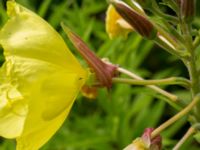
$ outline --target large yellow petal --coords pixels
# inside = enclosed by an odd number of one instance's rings
[[[16,3],[10,0],[7,4],[10,18],[1,30],[0,33],[0,43],[3,48],[6,61],[0,71],[0,98],[0,135],[7,138],[17,138],[17,150],[37,150],[45,143],[46,143],[62,124],[67,116],[72,105],[80,89],[84,83],[87,77],[87,71],[83,69],[76,59],[68,49],[65,43],[58,33],[46,22],[37,15]]]
[[[82,69],[78,62],[71,53],[68,49],[65,43],[60,35],[45,21],[37,15],[25,8],[17,4],[18,3],[7,1],[8,13],[11,17],[6,24],[2,29],[0,35],[0,40],[5,50],[4,55],[15,55],[28,58],[39,59],[43,61],[47,61],[51,63],[56,64],[65,68],[69,68],[70,71],[82,71]]]

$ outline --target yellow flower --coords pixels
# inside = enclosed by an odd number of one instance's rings
[[[116,37],[121,36],[125,37],[127,36],[129,32],[133,31],[133,28],[121,17],[115,9],[114,6],[110,5],[109,6],[107,10],[106,17],[106,30],[108,34],[111,39]]]
[[[4,48],[5,62],[0,70],[0,132],[0,136],[7,138],[17,138],[17,150],[36,150],[38,149],[49,140],[62,124],[67,116],[74,101],[80,89],[85,82],[87,75],[87,71],[81,67],[79,63],[69,50],[65,43],[58,33],[46,22],[37,15],[13,1],[7,1],[7,12],[10,18],[0,31],[0,45]]]

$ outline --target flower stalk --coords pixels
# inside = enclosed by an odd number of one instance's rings
[[[175,146],[173,149],[174,150],[179,150],[180,148],[188,138],[190,138],[196,131],[197,130],[193,127],[190,127],[186,133],[182,138]]]
[[[148,87],[158,93],[162,95],[167,98],[166,102],[170,104],[170,105],[178,110],[179,110],[182,108],[179,106],[183,104],[180,104],[180,98],[179,100],[178,96],[175,95],[164,90],[157,86],[153,85],[145,85]],[[143,78],[132,72],[123,68],[119,67],[118,66],[117,71],[120,73],[122,73],[134,79],[140,80],[144,80]]]
[[[199,74],[197,68],[196,59],[195,48],[193,44],[193,40],[191,34],[191,23],[186,20],[183,19],[181,23],[180,24],[181,30],[184,38],[186,42],[185,43],[185,47],[188,53],[190,53],[190,58],[187,60],[182,59],[187,63],[185,63],[188,70],[191,82],[191,92],[193,99],[200,91],[200,81]],[[194,110],[195,116],[198,121],[200,120],[200,115],[199,117],[200,111],[200,103],[199,103],[195,106]],[[187,0],[182,0],[180,5],[181,9],[190,9],[188,8],[183,8],[181,7],[185,7],[181,5],[186,5],[181,3],[186,3]]]
[[[198,94],[189,105],[188,105],[182,110],[174,116],[161,125],[152,132],[151,137],[153,138],[158,135],[164,130],[179,119],[183,117],[189,113],[196,105],[199,101],[200,99],[200,94]]]
[[[134,81],[134,79],[120,78],[114,78],[111,80],[115,83],[124,83],[134,85],[179,85],[185,87],[189,89],[191,85],[190,86],[190,81],[184,78],[176,77],[171,77],[169,78],[164,79],[150,80],[139,80],[135,79]]]

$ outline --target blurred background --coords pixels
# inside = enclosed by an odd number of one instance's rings
[[[178,112],[166,103],[164,102],[164,98],[153,91],[147,88],[140,86],[132,86],[119,84],[113,86],[112,90],[108,92],[104,89],[100,89],[96,99],[90,100],[80,95],[76,101],[67,119],[60,130],[55,135],[41,150],[120,150],[130,143],[134,139],[142,134],[144,129],[148,127],[156,127]],[[71,29],[80,35],[83,39],[97,55],[103,58],[109,58],[110,61],[132,71],[145,78],[163,78],[173,76],[181,76],[188,77],[187,71],[183,64],[176,58],[170,55],[150,41],[142,39],[142,37],[135,33],[130,34],[127,39],[119,38],[112,40],[109,39],[105,31],[105,15],[108,4],[105,0],[19,0],[15,0],[20,4],[32,10],[49,22],[61,34],[72,51],[82,63],[83,60],[76,51],[64,34],[60,26],[61,21],[65,22]],[[187,118],[182,118],[162,133],[163,139],[163,144],[166,149],[170,149],[187,130],[189,126],[187,122]],[[188,91],[177,86],[162,87],[173,93],[178,95],[186,101],[190,98]],[[0,150],[15,150],[15,141],[0,138]],[[7,19],[6,10],[6,0],[0,0],[0,27],[4,24]],[[184,145],[182,150],[200,150],[200,145],[191,138]],[[195,19],[195,26],[200,27],[200,18]],[[4,60],[1,49],[0,60],[2,64]],[[200,47],[196,52],[200,53]],[[196,14],[200,15],[199,9]],[[196,8],[200,7],[199,3]]]

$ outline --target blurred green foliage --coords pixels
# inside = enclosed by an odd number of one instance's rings
[[[176,113],[176,111],[163,101],[164,98],[151,90],[147,88],[119,84],[113,86],[112,90],[108,92],[104,89],[100,90],[97,99],[93,100],[89,100],[81,96],[77,99],[67,120],[56,134],[41,150],[120,150],[130,143],[134,139],[142,134],[144,129],[148,127],[156,127],[163,122]],[[55,29],[61,33],[71,49],[80,61],[83,61],[74,49],[64,34],[60,26],[61,20],[84,39],[93,50],[95,50],[98,56],[109,58],[112,62],[137,73],[146,78],[161,78],[173,76],[188,76],[187,71],[182,63],[175,58],[156,46],[151,41],[147,41],[135,33],[131,34],[126,40],[121,38],[110,40],[105,31],[104,21],[106,9],[108,5],[106,1],[98,0],[16,0],[16,1],[34,11],[49,22]],[[162,133],[163,137],[163,145],[169,150],[185,132],[189,126],[185,117],[170,127]],[[180,87],[172,86],[162,88],[177,94],[186,101],[190,96],[188,92]],[[7,140],[1,139],[0,150],[14,150],[15,141],[11,140]],[[0,27],[4,24],[7,19],[5,8],[5,1],[0,0]],[[184,146],[183,150],[199,150],[199,145],[191,138]],[[195,25],[200,27],[200,19],[196,19]],[[3,62],[3,55],[0,55],[0,61]]]

